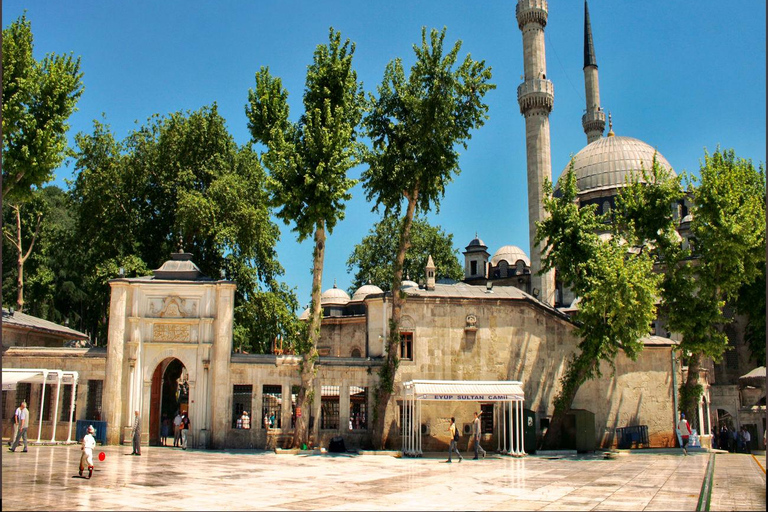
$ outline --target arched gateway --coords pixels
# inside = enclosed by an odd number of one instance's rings
[[[130,429],[136,409],[141,413],[143,443],[158,444],[162,414],[175,415],[177,410],[187,410],[191,423],[188,442],[192,447],[205,446],[209,443],[216,424],[225,425],[229,418],[217,418],[216,409],[212,407],[214,382],[226,380],[232,343],[232,322],[235,285],[231,281],[211,279],[205,276],[191,260],[191,254],[181,252],[175,254],[150,276],[110,280],[111,294],[108,352],[104,390],[104,415],[107,422],[107,443],[116,444],[130,438]]]

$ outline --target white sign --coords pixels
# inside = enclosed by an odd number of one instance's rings
[[[515,394],[439,394],[423,393],[416,396],[418,400],[456,401],[506,401],[518,399],[522,399],[523,398]]]

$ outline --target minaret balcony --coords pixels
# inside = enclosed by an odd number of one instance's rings
[[[542,28],[546,26],[548,14],[548,9],[547,0],[519,0],[516,6],[516,18],[518,22],[519,29],[522,30],[525,25],[532,22],[539,24]]]
[[[524,114],[532,109],[540,108],[551,112],[553,107],[554,95],[554,89],[553,84],[550,80],[544,79],[529,79],[518,86],[517,93],[518,102],[520,107],[521,114]]]
[[[585,113],[582,117],[582,125],[585,131],[599,131],[601,134],[604,130],[606,122],[606,116],[604,111],[601,110],[597,111],[589,111]]]

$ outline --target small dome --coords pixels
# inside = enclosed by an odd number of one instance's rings
[[[654,154],[656,154],[657,162],[675,175],[669,162],[649,144],[631,137],[621,136],[612,136],[599,139],[589,144],[576,154],[573,159],[578,191],[580,195],[592,191],[611,189],[624,186],[629,182],[631,173],[640,171],[643,167],[647,170],[651,170]],[[570,162],[563,171],[562,176],[567,172]]]
[[[475,238],[471,241],[465,249],[466,250],[468,251],[473,250],[486,250],[487,248],[486,244],[480,239],[479,238],[476,232],[476,234]]]
[[[359,288],[354,294],[351,301],[360,301],[364,299],[368,295],[372,294],[383,293],[383,291],[377,286],[370,284],[366,284]]]
[[[161,267],[153,271],[155,279],[174,280],[198,280],[202,275],[202,273],[195,263],[191,261],[192,254],[179,251],[180,252],[171,254],[171,259],[164,262]]]
[[[497,266],[501,260],[505,260],[510,266],[514,266],[518,260],[523,260],[526,266],[530,267],[530,260],[523,250],[516,246],[512,245],[508,245],[502,247],[496,251],[491,260],[491,266]]]
[[[344,290],[337,288],[336,284],[334,284],[334,287],[323,292],[321,296],[321,305],[325,306],[328,305],[343,305],[347,304],[350,300],[349,296]]]
[[[402,281],[401,282],[401,289],[410,288],[410,287],[414,287],[418,288],[418,283],[415,282],[407,279]]]
[[[310,308],[306,308],[301,314],[299,317],[299,320],[308,320],[310,316]]]

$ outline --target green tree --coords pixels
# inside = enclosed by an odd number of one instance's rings
[[[682,333],[680,348],[688,365],[687,377],[680,389],[680,409],[692,418],[703,390],[699,377],[702,358],[709,357],[718,362],[729,344],[723,327],[731,321],[723,312],[726,302],[737,303],[739,290],[761,278],[764,290],[765,252],[765,172],[762,164],[756,169],[751,161],[736,157],[734,150],[718,150],[711,155],[706,152],[700,167],[700,180],[691,179],[693,204],[691,227],[694,262],[684,262],[672,268],[670,284],[665,297],[670,330]]]
[[[565,417],[580,387],[584,382],[601,376],[601,362],[607,362],[615,372],[615,359],[620,352],[635,361],[643,347],[641,338],[648,334],[649,326],[655,315],[655,299],[660,278],[652,272],[653,260],[647,252],[634,251],[615,231],[608,241],[602,241],[597,233],[604,229],[605,216],[596,215],[596,205],[578,206],[576,180],[572,163],[561,182],[561,197],[553,197],[551,182],[545,182],[545,209],[550,216],[537,225],[536,244],[543,243],[544,260],[542,272],[556,268],[561,279],[580,299],[579,308],[574,317],[576,335],[580,338],[578,352],[569,358],[561,383],[561,388],[554,401],[554,413],[543,442],[544,448],[556,448],[561,441]]]
[[[394,275],[393,264],[396,259],[397,247],[391,242],[397,239],[402,229],[402,219],[392,216],[381,219],[353,250],[347,262],[347,271],[355,272],[350,291],[350,295],[360,287],[370,282],[385,291],[390,291]],[[411,243],[403,263],[403,273],[416,279],[424,272],[430,254],[436,267],[436,278],[446,278],[459,281],[464,277],[463,269],[458,259],[458,250],[453,248],[453,235],[447,234],[438,226],[431,226],[426,218],[417,216],[413,221],[411,231]]]
[[[460,64],[457,57],[463,43],[457,41],[451,50],[443,54],[445,31],[432,30],[428,38],[426,28],[422,28],[422,45],[413,45],[416,60],[406,78],[401,59],[395,59],[386,66],[382,83],[377,88],[378,98],[371,97],[372,105],[363,122],[372,142],[372,149],[364,156],[369,168],[363,175],[367,199],[374,202],[374,210],[383,207],[384,215],[399,218],[402,213],[392,280],[393,305],[385,359],[374,394],[374,444],[384,448],[394,423],[385,417],[393,388],[394,378],[398,366],[399,324],[405,297],[400,291],[405,259],[411,243],[411,229],[415,213],[429,211],[433,206],[437,209],[448,183],[460,172],[458,147],[467,147],[471,130],[482,126],[487,118],[488,106],[482,102],[484,95],[496,86],[490,84],[491,70],[483,61],[474,61],[469,54]]]
[[[274,204],[278,206],[277,216],[287,224],[293,222],[299,241],[314,236],[312,299],[308,338],[296,349],[303,357],[300,369],[302,383],[296,407],[308,412],[311,403],[321,319],[320,299],[326,238],[326,231],[330,234],[337,223],[344,218],[345,203],[351,196],[349,189],[356,183],[346,174],[358,161],[359,145],[356,132],[364,107],[364,96],[351,62],[356,46],[347,39],[342,45],[341,34],[330,28],[328,45],[318,45],[314,53],[313,62],[308,68],[303,99],[304,112],[297,124],[289,120],[288,94],[279,79],[270,75],[268,67],[256,72],[256,90],[250,90],[246,111],[253,140],[268,146],[262,160],[270,171],[269,185]],[[297,418],[292,445],[296,447],[308,441],[308,413]]]
[[[52,179],[53,171],[63,160],[67,144],[66,133],[69,127],[67,123],[83,90],[80,68],[80,59],[69,55],[48,54],[40,62],[33,57],[33,36],[30,22],[24,14],[3,31],[2,47],[3,87],[2,118],[3,143],[2,160],[2,197],[4,202],[11,202],[15,215],[13,220],[16,227],[13,235],[4,229],[4,240],[16,249],[16,308],[21,311],[24,307],[24,264],[30,256],[42,219],[42,212],[38,211],[33,215],[37,218],[26,229],[32,234],[27,242],[23,242],[22,210],[35,207],[24,207],[34,190]]]
[[[267,192],[263,187],[266,177],[257,156],[249,146],[239,147],[234,141],[215,105],[192,112],[154,116],[122,141],[116,141],[108,127],[95,121],[93,134],[78,134],[72,195],[77,209],[77,238],[88,241],[79,260],[84,289],[91,298],[86,323],[99,339],[105,339],[109,299],[108,281],[123,267],[128,275],[143,275],[160,266],[180,246],[194,254],[194,260],[203,273],[216,279],[224,277],[237,283],[234,329],[238,351],[267,350],[274,338],[295,331],[285,310],[275,316],[254,316],[252,312],[275,313],[279,304],[291,312],[297,306],[293,292],[276,280],[283,272],[274,249],[280,230],[271,220]]]

